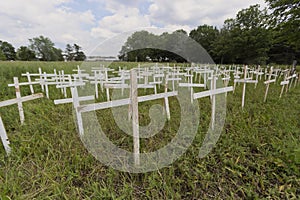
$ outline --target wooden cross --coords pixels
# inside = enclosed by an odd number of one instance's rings
[[[0,102],[0,107],[6,106],[14,104],[18,104],[18,108],[20,117],[20,121],[22,125],[23,124],[25,119],[24,114],[22,103],[23,102],[27,101],[32,100],[43,97],[43,94],[40,93],[31,95],[29,96],[21,97],[20,86],[21,85],[26,85],[26,83],[22,84],[23,83],[19,83],[19,81],[17,77],[15,77],[13,78],[14,82],[13,84],[8,84],[8,86],[13,86],[15,87],[16,95],[16,99],[13,99]]]
[[[293,84],[294,79],[296,83],[297,79],[297,74],[295,73],[293,74],[287,78],[287,80],[291,80],[290,84],[289,89],[290,90]]]
[[[18,104],[18,107],[20,119],[21,124],[24,124],[25,119],[23,107],[22,102],[25,102],[31,100],[37,99],[43,97],[43,94],[41,93],[29,95],[30,96],[21,97],[20,89],[20,85],[17,77],[14,77],[14,82],[13,86],[15,87],[16,93],[16,98],[14,99],[7,100],[0,102],[0,107],[3,107],[15,104]],[[11,150],[9,146],[10,143],[9,142],[1,116],[0,117],[0,136],[6,152],[8,155],[11,151]],[[10,86],[13,84],[9,84]]]
[[[168,81],[172,81],[172,90],[175,91],[175,81],[177,81],[177,82],[181,80],[181,78],[179,76],[183,74],[178,72],[175,73],[175,71],[167,71],[166,80]]]
[[[211,120],[211,126],[212,130],[214,129],[215,121],[216,102],[216,95],[233,91],[233,87],[231,86],[229,87],[217,88],[216,80],[216,76],[214,75],[213,74],[211,82],[212,80],[211,88],[210,90],[197,93],[193,94],[193,98],[196,99],[202,98],[204,97],[211,96],[212,109]]]
[[[9,145],[10,145],[10,143],[8,139],[6,131],[1,117],[0,115],[0,135],[2,142],[2,143],[7,154],[9,155],[11,151],[11,149]]]
[[[135,68],[130,71],[130,98],[116,100],[105,102],[82,105],[79,105],[78,101],[74,101],[74,99],[78,99],[78,93],[75,87],[72,94],[73,96],[73,103],[76,110],[78,127],[79,127],[80,135],[84,135],[83,123],[81,114],[85,112],[95,111],[98,110],[121,106],[126,105],[130,105],[130,110],[132,118],[133,135],[134,145],[134,160],[136,165],[139,165],[139,150],[140,146],[139,141],[139,133],[138,110],[138,103],[141,102],[149,101],[157,99],[165,99],[165,111],[166,109],[168,120],[170,115],[169,108],[168,97],[177,96],[179,92],[175,91],[169,92],[165,91],[164,93],[155,94],[143,96],[138,96],[137,90],[138,88],[137,77],[137,73]]]
[[[244,107],[245,98],[246,88],[246,84],[249,83],[257,83],[257,80],[251,80],[248,78],[247,77],[247,68],[248,68],[246,64],[244,67],[244,79],[240,80],[242,79],[237,80],[239,79],[235,79],[234,81],[239,83],[243,83],[243,87],[242,102],[242,110]]]
[[[184,75],[184,76],[188,77],[188,82],[186,83],[179,83],[179,87],[188,87],[189,91],[190,89],[191,99],[191,103],[193,103],[193,92],[194,94],[193,89],[193,87],[200,87],[205,88],[205,84],[195,83],[193,83],[193,74],[188,74]]]
[[[269,88],[270,83],[272,83],[276,82],[276,78],[274,79],[270,79],[272,78],[273,68],[272,66],[269,73],[269,75],[268,80],[263,83],[266,85],[266,89],[264,98],[264,102],[266,102]]]
[[[282,87],[280,95],[280,99],[281,98],[284,91],[285,85],[286,87],[286,93],[288,91],[288,87],[289,81],[287,78],[288,78],[288,71],[285,71],[284,79],[283,82],[282,80],[280,84]]]
[[[297,81],[296,79],[294,87],[298,86],[297,85],[300,81],[300,74],[299,72],[298,77],[295,78],[299,80]]]

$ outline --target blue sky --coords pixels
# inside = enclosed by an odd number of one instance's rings
[[[127,1],[117,0],[27,0],[11,0],[0,2],[0,21],[2,25],[0,32],[0,40],[12,43],[16,49],[22,45],[28,46],[28,39],[42,35],[48,37],[54,42],[57,47],[64,49],[67,43],[71,44],[76,43],[80,45],[87,54],[94,48],[103,41],[128,31],[145,29],[143,27],[151,27],[151,31],[158,33],[166,31],[172,32],[178,29],[183,29],[188,32],[200,25],[207,24],[216,26],[221,28],[225,19],[234,18],[238,11],[251,5],[258,4],[265,8],[264,0],[171,0],[129,0]],[[115,48],[109,48],[106,44],[107,52],[102,54],[115,56],[124,41],[120,40],[121,45],[111,45]],[[155,30],[157,28],[163,28]]]

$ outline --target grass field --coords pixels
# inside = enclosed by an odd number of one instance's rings
[[[269,90],[268,101],[263,104],[265,86],[261,80],[255,90],[253,84],[247,84],[245,109],[241,110],[241,101],[242,85],[238,86],[234,94],[229,93],[227,97],[227,113],[226,122],[221,137],[211,153],[207,157],[200,159],[198,155],[201,144],[209,126],[210,118],[210,98],[199,99],[200,117],[200,124],[195,140],[186,153],[171,165],[157,171],[139,174],[135,174],[117,171],[102,164],[93,157],[84,147],[77,133],[72,114],[72,105],[63,105],[55,106],[52,99],[63,98],[58,89],[50,88],[50,100],[45,98],[24,103],[25,117],[25,124],[21,126],[16,105],[0,108],[0,112],[14,153],[7,157],[3,148],[0,146],[0,199],[142,199],[259,199],[263,198],[278,199],[300,199],[300,84],[279,98],[281,88],[279,84],[271,85]],[[21,73],[38,71],[37,67],[42,67],[43,71],[52,72],[54,68],[58,70],[64,69],[67,74],[81,63],[5,62],[0,62],[0,101],[15,98],[14,89],[7,87],[7,83],[12,83],[14,75],[20,77]],[[99,120],[104,124],[102,128],[115,143],[126,148],[132,145],[131,138],[119,130],[113,120],[111,109],[99,111]],[[141,151],[154,149],[167,143],[176,130],[176,102],[171,103],[171,117],[175,116],[159,135],[145,142],[147,149],[144,145]],[[143,124],[147,121],[147,104],[145,104],[140,115]],[[137,63],[114,63],[115,67],[120,66],[136,67]],[[22,95],[30,94],[29,87],[21,87]],[[104,101],[105,95],[99,98]],[[42,91],[36,86],[36,91]],[[20,82],[27,80],[23,77]]]

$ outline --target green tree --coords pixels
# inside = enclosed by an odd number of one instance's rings
[[[25,61],[29,61],[36,60],[36,57],[34,52],[27,47],[25,46],[21,46],[17,51],[17,59],[20,60]]]
[[[177,62],[187,62],[186,58],[189,56],[187,55],[189,51],[187,47],[187,43],[188,37],[187,32],[181,29],[175,31],[170,34],[167,34],[161,35],[162,45],[163,43],[163,49],[166,49],[167,51],[165,54],[166,61]]]
[[[200,44],[212,57],[215,61],[216,57],[215,52],[214,53],[213,47],[214,43],[215,43],[219,36],[219,31],[216,27],[210,26],[205,24],[205,25],[198,26],[197,29],[195,29],[190,32],[189,36]]]
[[[134,33],[130,36],[122,47],[119,53],[119,59],[127,61],[149,61],[149,60],[157,62],[158,61],[162,62],[167,61],[186,62],[179,54],[184,52],[184,49],[182,49],[182,45],[187,37],[187,33],[183,30],[177,30],[170,34],[168,33],[164,33],[160,35],[155,35],[146,31],[139,31]]]
[[[32,51],[34,51],[38,59],[42,61],[54,61],[63,60],[62,52],[63,51],[54,47],[54,43],[48,38],[43,36],[39,36],[31,39],[29,39],[30,45],[31,46],[29,46]]]
[[[268,4],[270,9],[273,11],[272,15],[273,23],[273,27],[274,29],[277,33],[278,39],[281,40],[296,49],[300,49],[300,33],[299,35],[300,29],[300,1],[298,0],[265,0]]]
[[[83,61],[87,58],[86,57],[83,51],[80,50],[82,49],[79,45],[75,44],[73,45],[75,52],[74,60],[77,61]]]
[[[295,61],[297,58],[300,63],[300,33],[299,35],[300,27],[300,2],[295,0],[265,0],[268,4],[271,11],[272,23],[270,23],[270,28],[272,31],[272,46],[269,52],[270,61],[280,64],[292,64],[294,59]]]
[[[212,45],[212,50],[214,57],[215,62],[223,64],[224,63],[234,63],[235,61],[235,56],[233,39],[233,33],[234,19],[226,19],[223,26],[220,30],[218,36]]]
[[[225,21],[224,26],[221,30],[218,38],[215,42],[213,50],[214,54],[218,55],[221,59],[221,61],[232,62],[238,63],[253,64],[263,64],[267,62],[268,58],[268,52],[270,47],[270,43],[271,39],[269,30],[267,28],[268,20],[267,11],[266,9],[260,10],[260,5],[254,5],[242,10],[238,12],[235,19],[229,19]]]
[[[54,47],[53,52],[54,50],[55,57],[56,58],[51,61],[64,61],[63,52],[61,49],[57,48]]]
[[[269,33],[267,29],[267,24],[268,20],[267,11],[266,9],[260,10],[260,5],[253,5],[246,9],[239,11],[235,20],[235,31],[234,35],[238,37],[233,38],[236,43],[236,48],[237,48],[235,53],[239,53],[237,57],[237,61],[241,63],[252,64],[263,64],[267,62],[268,58],[267,54],[269,50],[270,44],[270,38]]]
[[[139,31],[134,33],[129,37],[128,37],[126,42],[125,43],[121,48],[120,52],[119,53],[119,59],[126,61],[145,61],[149,58],[153,57],[154,52],[153,47],[157,47],[157,43],[159,39],[158,36],[155,35],[146,31]]]
[[[0,48],[0,61],[5,61],[6,59],[6,57],[2,50]]]
[[[12,44],[9,43],[5,41],[0,41],[0,48],[5,56],[6,58],[6,60],[15,60],[16,58],[16,54],[15,49]]]
[[[72,47],[69,43],[68,45],[67,43],[65,51],[66,60],[69,61],[74,61],[72,60],[78,61],[82,61],[86,59],[86,57],[83,51],[80,50],[82,49],[79,45],[75,44]]]
[[[66,47],[65,52],[66,60],[69,61],[73,61],[74,59],[74,51],[73,47],[69,44],[67,44]]]

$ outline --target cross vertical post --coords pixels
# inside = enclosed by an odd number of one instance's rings
[[[24,117],[24,112],[22,104],[21,95],[19,84],[19,81],[17,77],[15,77],[13,78],[14,82],[14,85],[16,93],[16,97],[18,102],[17,102],[20,118],[21,125],[22,124],[24,124],[25,116]]]
[[[31,83],[31,78],[29,72],[26,72],[26,74],[28,81],[30,85],[29,84],[30,88],[31,94],[34,94],[34,89],[32,84]]]
[[[169,119],[170,121],[170,113],[169,104],[168,97],[164,97],[165,104],[165,108],[168,121]],[[168,89],[168,81],[166,77],[165,79],[165,93],[167,93]]]
[[[242,109],[244,106],[245,98],[246,86],[246,82],[244,82],[243,87],[242,102]],[[244,78],[246,81],[247,73],[247,65],[245,65],[244,68]]]
[[[84,135],[84,130],[83,126],[82,115],[80,111],[78,111],[78,107],[80,106],[80,102],[79,100],[77,87],[71,87],[72,98],[73,106],[75,110],[77,120],[78,124],[78,130],[81,137]]]
[[[211,98],[212,96],[211,100],[212,108],[211,120],[211,124],[212,130],[214,130],[215,120],[216,103],[216,95],[212,95]],[[216,90],[217,86],[216,88],[216,75],[212,75],[212,86],[211,90]]]
[[[0,117],[0,138],[1,136],[2,143],[7,154],[9,155],[11,151],[11,149],[9,145],[10,143],[7,136],[4,126],[1,116]]]
[[[133,133],[134,151],[134,161],[135,165],[139,165],[140,163],[140,149],[139,132],[139,128],[138,109],[138,93],[137,78],[137,74],[135,70],[133,68],[130,72],[130,77],[131,81],[130,88],[130,92],[132,115],[132,127]]]
[[[266,84],[267,84],[264,98],[264,102],[266,102],[269,88],[269,86],[272,81],[271,79],[273,71],[273,67],[271,67],[269,74],[268,81],[263,82]],[[273,81],[275,82],[275,78]]]

